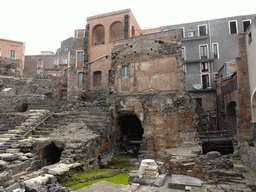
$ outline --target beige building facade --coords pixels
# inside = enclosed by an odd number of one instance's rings
[[[0,39],[0,57],[5,57],[10,58],[17,61],[18,65],[17,67],[18,67],[20,75],[24,74],[23,73],[24,66],[25,54],[25,43],[17,41],[15,41],[4,39]]]

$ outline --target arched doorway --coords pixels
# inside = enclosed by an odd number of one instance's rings
[[[122,150],[128,150],[132,149],[134,153],[137,153],[138,152],[140,148],[140,144],[142,143],[144,130],[143,129],[140,121],[138,117],[134,114],[123,114],[125,115],[121,115],[118,119],[118,124],[120,128],[121,139],[122,143]]]
[[[236,134],[237,130],[237,126],[236,111],[236,102],[232,101],[228,104],[226,111],[226,124],[227,130],[229,130],[232,135]]]

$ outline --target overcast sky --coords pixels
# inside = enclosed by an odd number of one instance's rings
[[[33,55],[40,54],[41,51],[56,51],[60,46],[61,41],[66,39],[74,35],[74,30],[85,28],[87,17],[119,10],[130,8],[142,29],[150,27],[155,27],[205,20],[241,15],[256,14],[255,0],[245,0],[241,1],[227,0],[216,0],[212,1],[202,0],[156,0],[152,1],[146,0],[130,0],[126,1],[120,0],[52,0],[0,0],[0,38],[21,41],[26,43],[26,55]]]

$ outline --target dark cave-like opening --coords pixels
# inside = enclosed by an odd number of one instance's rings
[[[233,142],[231,141],[219,141],[217,142],[206,142],[202,144],[203,154],[206,154],[211,151],[217,151],[221,153],[222,155],[226,155],[233,154],[234,150],[233,146]]]
[[[43,159],[47,162],[44,163],[47,165],[51,165],[59,162],[60,160],[61,154],[63,150],[63,149],[57,147],[54,142],[52,142],[43,149],[44,153]]]
[[[122,144],[122,150],[126,151],[132,149],[134,153],[138,153],[138,152],[140,149],[140,144],[142,143],[144,130],[143,129],[140,121],[136,115],[132,114],[127,114],[119,117],[119,119],[118,123],[120,127],[121,138]]]

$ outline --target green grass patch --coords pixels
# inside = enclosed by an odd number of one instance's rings
[[[62,184],[68,187],[73,185],[99,179],[112,177],[120,173],[120,170],[116,169],[94,169],[89,171],[83,172],[78,172],[74,174],[69,177],[65,178],[64,182],[63,180],[62,183]]]
[[[129,175],[125,173],[121,173],[113,177],[100,179],[91,181],[85,183],[81,183],[74,185],[68,187],[72,189],[77,189],[77,190],[88,186],[101,181],[105,181],[116,184],[121,184],[128,185],[128,177]]]

